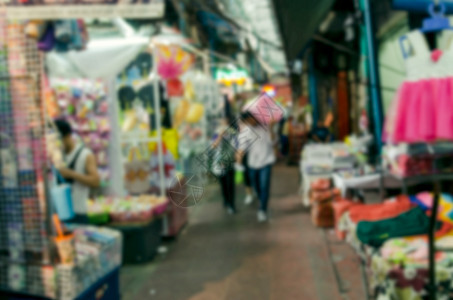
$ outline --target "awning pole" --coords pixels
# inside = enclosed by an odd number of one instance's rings
[[[318,118],[319,120],[318,102],[318,98],[317,81],[315,67],[313,50],[311,50],[309,54],[309,92],[310,101],[312,108],[313,125],[311,126],[317,126]]]
[[[369,75],[370,85],[369,83],[371,97],[373,113],[375,136],[378,153],[380,154],[382,146],[382,140],[381,136],[383,127],[383,110],[380,78],[377,57],[377,52],[375,36],[374,23],[371,5],[371,0],[362,0],[364,16],[365,18],[366,35],[367,41],[368,55],[367,59],[369,68]]]

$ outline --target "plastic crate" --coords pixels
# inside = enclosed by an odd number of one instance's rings
[[[133,224],[125,224],[111,225],[111,227],[121,232],[123,236],[123,264],[131,264],[147,262],[153,259],[157,253],[157,250],[161,243],[162,223],[162,218],[157,218],[147,223]]]

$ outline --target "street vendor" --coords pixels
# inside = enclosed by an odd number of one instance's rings
[[[83,143],[79,143],[74,139],[71,126],[66,120],[56,120],[55,123],[61,137],[62,141],[65,158],[65,166],[57,168],[66,183],[71,184],[73,206],[76,216],[74,220],[71,220],[75,223],[87,223],[87,201],[90,195],[90,189],[100,187],[100,177],[98,173],[98,169],[95,157],[90,149],[86,147]]]

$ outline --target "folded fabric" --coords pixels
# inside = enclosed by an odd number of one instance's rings
[[[418,206],[425,211],[429,210],[431,208],[428,205],[416,196],[409,196],[411,203]]]
[[[339,190],[335,189],[331,190],[327,190],[323,191],[312,190],[311,193],[311,201],[312,203],[317,202],[321,202],[330,201],[335,197],[339,196],[340,194]]]
[[[383,243],[389,239],[394,238],[412,236],[426,234],[429,229],[429,218],[420,207],[416,207],[394,218],[376,222],[364,221],[359,222],[357,228],[357,237],[362,243],[379,248]]]
[[[438,220],[449,223],[453,224],[453,198],[450,194],[442,193],[440,196],[439,203],[438,216]],[[424,209],[429,210],[433,207],[434,197],[433,193],[425,192],[423,193],[418,193],[415,197],[411,197],[411,201],[415,203]]]
[[[335,223],[336,233],[337,237],[341,240],[345,240],[346,233],[345,231],[340,229],[339,226],[340,221],[342,217],[350,208],[354,206],[363,205],[363,204],[355,202],[342,198],[337,198],[332,204],[334,211]]]
[[[413,206],[408,196],[403,195],[393,198],[382,203],[359,206],[355,206],[350,208],[350,216],[352,221],[356,223],[363,221],[377,221],[386,219],[393,218],[401,214],[410,210]]]
[[[415,291],[420,292],[424,289],[427,281],[428,275],[428,270],[424,269],[407,269],[403,270],[398,268],[393,270],[389,274],[389,278],[393,279],[396,283],[396,287],[401,288],[413,288]]]
[[[325,190],[330,188],[331,187],[331,183],[330,179],[316,179],[318,180],[314,180],[310,185],[311,189],[314,190]]]

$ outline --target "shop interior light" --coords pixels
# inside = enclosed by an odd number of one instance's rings
[[[270,85],[264,85],[262,88],[262,92],[266,93],[269,97],[275,97],[276,95],[276,91],[274,86]]]

